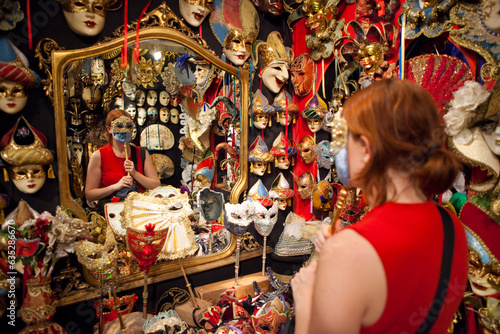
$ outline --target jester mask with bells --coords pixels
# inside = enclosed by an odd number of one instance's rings
[[[313,195],[314,191],[316,188],[316,182],[313,175],[309,170],[298,177],[297,178],[294,174],[294,179],[298,187],[298,192],[301,198],[304,199],[309,199]]]
[[[291,122],[295,123],[297,113],[298,113],[299,109],[298,105],[295,104],[291,95],[287,91],[283,89],[278,94],[274,99],[273,106],[277,114],[277,121],[283,126],[288,126]]]
[[[259,179],[250,189],[248,192],[248,196],[246,200],[252,202],[252,201],[256,202],[260,202],[263,206],[267,207],[272,206],[273,202],[268,196],[268,191],[262,182],[263,181]]]
[[[281,210],[286,210],[287,206],[291,205],[290,200],[294,195],[295,192],[290,188],[290,185],[282,173],[280,173],[275,179],[272,184],[269,193],[269,198],[273,200],[278,202],[278,208]]]
[[[16,125],[6,134],[3,137],[0,143],[1,148],[0,155],[3,160],[10,165],[9,172],[15,186],[23,193],[32,194],[40,190],[43,186],[46,180],[47,175],[43,167],[49,165],[48,178],[55,178],[54,173],[50,165],[54,159],[53,155],[46,147],[47,140],[43,134],[31,126],[22,115],[17,121]],[[4,169],[4,177],[7,182],[8,179],[7,172]]]
[[[249,153],[248,160],[250,163],[250,172],[254,174],[260,176],[264,176],[265,172],[269,167],[269,163],[273,161],[273,155],[269,151],[267,146],[260,135],[259,135],[252,144],[249,149]]]
[[[253,125],[258,129],[265,129],[268,124],[272,125],[272,116],[275,112],[275,108],[269,104],[268,100],[263,94],[259,88],[254,95],[252,105],[252,110],[250,110],[249,115],[253,121]]]
[[[316,133],[322,129],[322,122],[325,116],[328,112],[328,107],[325,101],[320,97],[318,93],[315,93],[307,103],[305,109],[302,111],[301,116],[306,119],[307,125],[311,132]]]
[[[224,201],[223,194],[209,189],[210,188],[204,188],[197,193],[197,198],[198,206],[200,207],[203,218],[208,222],[212,222],[216,221],[221,217],[224,205]]]
[[[250,0],[214,0],[214,8],[210,18],[210,23],[213,31],[216,37],[222,46],[223,51],[229,61],[236,66],[240,66],[244,64],[250,56],[252,52],[252,46],[259,32],[259,28],[260,24],[258,14]]]
[[[283,40],[279,32],[273,31],[268,36],[267,41],[258,41],[254,44],[253,55],[255,62],[260,58],[261,77],[264,84],[272,93],[277,94],[282,88],[289,78],[289,69],[294,53],[290,48],[284,46]]]
[[[210,187],[214,176],[214,157],[212,151],[207,151],[205,156],[198,164],[195,171],[194,176],[194,184],[197,189],[201,189],[206,187]]]
[[[28,95],[25,89],[34,88],[41,82],[39,76],[33,71],[29,69],[29,64],[26,56],[15,47],[5,36],[0,39],[0,110],[8,114],[15,114],[21,111],[26,105]]]
[[[254,204],[248,201],[244,201],[240,204],[235,204],[225,203],[225,210],[224,214],[225,218],[225,226],[228,231],[238,237],[243,236],[252,222],[254,213]]]
[[[303,137],[299,143],[298,147],[302,159],[305,164],[310,164],[315,161],[316,157],[316,154],[313,148],[315,145],[315,141],[313,137],[309,135],[307,135]]]
[[[63,4],[63,12],[69,27],[73,32],[81,36],[95,36],[103,30],[105,23],[107,10],[117,10],[121,5],[121,1],[117,0],[57,0]]]
[[[280,132],[277,138],[273,141],[273,146],[270,152],[274,156],[275,160],[275,164],[279,169],[284,170],[288,170],[291,164],[292,166],[294,157],[297,153],[297,151],[292,145],[288,139],[283,132]]]
[[[168,233],[168,228],[160,230],[156,230],[154,224],[146,224],[143,229],[138,229],[131,227],[127,227],[126,243],[128,248],[137,260],[141,271],[145,271],[146,276],[149,272],[150,266],[155,262],[166,241]]]
[[[311,91],[314,84],[315,76],[315,69],[314,62],[311,57],[308,53],[303,53],[296,58],[293,62],[291,66],[290,72],[293,88],[296,95],[302,97],[308,95]]]
[[[185,257],[196,252],[198,248],[194,238],[194,232],[191,227],[189,217],[194,214],[189,203],[189,197],[186,191],[186,193],[166,198],[154,197],[139,193],[133,193],[125,199],[121,222],[123,228],[132,227],[143,231],[148,224],[155,224],[158,230],[168,229],[165,243],[157,258],[171,260]]]
[[[261,235],[267,237],[271,233],[273,228],[277,221],[278,217],[278,202],[274,202],[271,208],[268,209],[258,202],[254,202],[254,215],[253,220],[256,231]]]

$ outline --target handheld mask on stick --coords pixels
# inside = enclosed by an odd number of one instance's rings
[[[128,143],[132,140],[133,128],[134,128],[132,120],[126,116],[121,116],[111,122],[112,134],[116,141],[120,143]]]

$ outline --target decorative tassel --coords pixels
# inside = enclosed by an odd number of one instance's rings
[[[278,165],[277,159],[276,156],[274,162],[275,160],[275,167],[279,166]]]
[[[276,122],[279,123],[279,113],[276,113]]]
[[[292,121],[294,125],[296,123],[296,119],[294,115],[292,115]]]
[[[292,166],[294,166],[295,165],[295,161],[294,156],[292,156],[291,161]]]
[[[4,174],[4,182],[9,182],[9,178],[8,171],[6,168],[3,168]]]
[[[291,198],[287,199],[287,204],[290,208],[291,204],[291,199],[289,199]]]
[[[252,174],[254,169],[253,168],[253,162],[251,162],[250,165],[250,171]]]
[[[269,127],[272,127],[272,117],[269,117]]]
[[[269,163],[267,163],[267,172],[270,173],[271,173],[271,168]]]
[[[49,165],[49,168],[47,172],[47,177],[50,179],[55,179],[55,175],[52,165]]]

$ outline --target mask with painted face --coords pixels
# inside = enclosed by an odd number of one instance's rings
[[[258,10],[266,14],[273,16],[279,16],[283,14],[284,12],[283,0],[252,0],[252,2]]]
[[[124,93],[127,98],[131,101],[135,101],[137,88],[136,87],[133,83],[127,82],[123,82],[122,87]]]
[[[178,124],[179,122],[179,113],[178,109],[174,108],[170,110],[170,121],[174,124]]]
[[[313,175],[309,170],[298,177],[293,176],[298,187],[298,192],[299,194],[302,199],[307,199],[311,198],[316,188],[316,182]]]
[[[188,24],[194,27],[199,27],[208,15],[213,10],[214,4],[214,0],[179,0],[179,8],[181,15]]]
[[[160,91],[159,98],[160,104],[163,106],[167,106],[169,104],[170,100],[170,96],[168,92],[166,91],[162,91],[161,93]]]
[[[159,112],[160,121],[163,123],[168,123],[170,118],[170,112],[167,107],[162,107]]]
[[[316,155],[313,149],[315,142],[313,137],[309,135],[305,135],[301,140],[298,148],[300,152],[301,157],[305,164],[309,164],[313,162],[316,158]]]
[[[129,104],[125,111],[130,115],[132,119],[135,119],[137,111],[136,112],[136,108],[134,104],[130,104],[130,106]]]
[[[275,179],[272,184],[269,193],[269,197],[277,202],[278,202],[278,208],[281,210],[285,210],[290,203],[288,203],[293,196],[295,192],[291,189],[290,190],[290,185],[282,173],[280,173]]]
[[[88,86],[84,88],[82,93],[82,97],[85,103],[90,110],[95,110],[96,106],[97,107],[102,95],[100,89],[96,86]]]
[[[133,122],[129,117],[125,116],[121,116],[111,122],[111,132],[115,140],[120,143],[126,143],[130,142],[132,138],[133,126]]]
[[[63,12],[69,27],[75,33],[82,36],[95,36],[103,30],[106,18],[106,13],[111,4],[117,1],[95,0],[60,0],[63,5]]]
[[[156,91],[150,90],[147,94],[147,98],[146,100],[148,105],[151,106],[155,106],[158,99],[158,95]]]
[[[208,188],[204,188],[198,192],[197,197],[197,201],[204,219],[208,222],[212,222],[217,220],[221,217],[224,204],[223,194],[215,191],[213,191]]]
[[[311,92],[313,85],[315,77],[315,68],[314,63],[311,57],[308,53],[303,53],[294,60],[291,66],[290,73],[291,71],[291,79],[294,91],[297,96],[306,96]]]
[[[143,106],[145,102],[146,96],[144,92],[145,91],[139,90],[136,93],[136,105],[140,107],[142,107]]]
[[[155,123],[157,121],[158,117],[158,110],[154,107],[150,107],[147,112],[149,120],[153,123]]]
[[[147,113],[145,108],[138,108],[137,111],[137,123],[139,126],[143,126],[145,124],[147,116]]]
[[[259,135],[252,144],[249,149],[249,156],[248,160],[251,164],[251,172],[256,175],[260,176],[264,175],[269,162],[273,161],[273,156],[269,153],[269,149],[265,143],[262,139],[260,135]]]

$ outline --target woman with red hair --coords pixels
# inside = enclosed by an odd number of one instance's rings
[[[445,333],[451,323],[465,290],[468,266],[467,261],[467,244],[464,229],[456,217],[431,200],[431,196],[442,193],[452,185],[460,166],[452,153],[443,148],[443,131],[437,109],[431,97],[424,89],[413,83],[396,79],[380,80],[355,94],[344,104],[344,115],[348,129],[346,159],[342,161],[342,154],[336,155],[336,166],[340,177],[346,175],[343,184],[361,188],[370,210],[360,221],[331,235],[327,225],[323,226],[316,241],[319,260],[300,270],[292,281],[296,318],[296,333]]]

